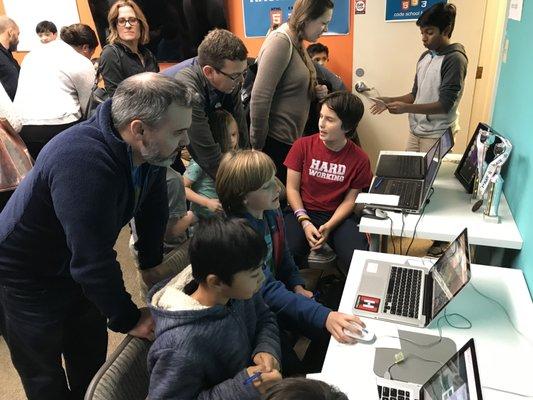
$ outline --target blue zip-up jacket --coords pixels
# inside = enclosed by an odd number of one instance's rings
[[[148,367],[150,374],[149,399],[198,400],[245,400],[260,399],[260,394],[253,386],[242,384],[248,376],[246,368],[253,364],[252,359],[258,352],[267,352],[280,361],[281,355],[278,330],[275,317],[265,304],[259,292],[247,300],[230,300],[229,304],[204,307],[190,296],[186,289],[193,279],[191,265],[171,280],[160,283],[148,293],[148,300],[152,314],[156,323],[155,340],[148,353]]]
[[[264,267],[265,280],[261,290],[265,302],[276,315],[283,326],[295,327],[303,333],[313,334],[325,328],[326,320],[331,310],[312,299],[307,298],[290,290],[295,286],[304,282],[286,244],[285,237],[285,226],[280,210],[267,210],[263,213],[271,234],[274,254],[273,258],[276,264],[275,277],[269,268]],[[264,221],[256,219],[251,215],[247,213],[239,216],[247,219],[253,228],[261,234],[264,234]]]
[[[92,118],[70,128],[53,138],[42,150],[34,167],[19,186],[0,215],[0,284],[13,287],[38,288],[61,290],[79,285],[88,299],[108,318],[108,325],[113,331],[126,332],[135,326],[141,314],[125,289],[120,268],[113,247],[122,228],[134,215],[135,198],[128,147],[111,125],[111,99],[100,106]],[[139,237],[137,244],[141,268],[150,268],[162,262],[162,242],[168,214],[165,168],[149,166],[135,215],[136,226]]]

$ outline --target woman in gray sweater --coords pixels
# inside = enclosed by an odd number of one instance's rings
[[[302,135],[308,115],[310,103],[314,97],[323,98],[327,93],[326,85],[317,85],[315,68],[303,45],[303,41],[315,42],[326,31],[333,14],[333,2],[329,0],[296,0],[292,13],[287,24],[282,25],[268,36],[262,46],[257,60],[258,69],[251,96],[250,115],[251,121],[250,132],[251,144],[254,149],[262,150],[271,157],[276,165],[278,178],[284,183],[286,182],[286,168],[282,165],[293,142]]]

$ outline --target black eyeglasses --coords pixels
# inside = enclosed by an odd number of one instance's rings
[[[126,23],[129,23],[130,26],[134,26],[137,25],[138,21],[138,18],[134,17],[131,17],[127,18],[118,18],[117,21],[117,25],[122,27],[126,26]]]
[[[213,67],[215,70],[228,78],[234,82],[238,81],[241,77],[244,80],[246,76],[247,72],[247,70],[242,71],[244,72],[233,74],[228,74],[219,69],[215,67]]]

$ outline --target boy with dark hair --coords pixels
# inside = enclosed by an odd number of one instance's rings
[[[57,39],[57,27],[53,22],[44,20],[38,23],[36,27],[36,32],[42,44],[48,43],[52,41]]]
[[[329,51],[328,47],[322,44],[317,42],[318,43],[313,43],[308,46],[307,49],[308,54],[313,61],[321,65],[325,65],[329,60]]]
[[[361,191],[369,187],[373,176],[369,159],[366,153],[349,139],[353,135],[364,112],[364,106],[357,96],[346,91],[329,93],[322,102],[318,127],[319,132],[313,135],[300,138],[294,143],[285,160],[287,171],[287,200],[294,213],[284,213],[287,230],[287,239],[290,250],[298,266],[307,265],[307,260],[310,250],[317,250],[327,242],[334,250],[338,258],[340,270],[347,275],[354,250],[368,250],[368,245],[365,235],[358,230],[359,221],[354,214],[354,206],[356,198]]]
[[[316,380],[303,378],[287,378],[271,387],[267,392],[263,398],[263,400],[340,400],[348,400],[348,397],[338,389],[324,382]]]
[[[458,119],[458,105],[463,92],[468,60],[463,46],[458,43],[451,43],[451,36],[455,25],[456,9],[454,4],[437,3],[425,11],[417,20],[417,24],[420,28],[423,44],[428,50],[422,54],[417,65],[417,71],[412,91],[405,95],[397,97],[382,97],[383,102],[377,102],[370,107],[373,114],[379,114],[388,109],[391,114],[409,113],[410,135],[405,150],[427,152],[447,128],[451,128],[454,134],[459,130]]]
[[[262,266],[267,250],[263,238],[242,219],[226,219],[215,217],[201,222],[190,242],[189,253],[191,264],[175,277],[152,288],[148,298],[152,314],[156,322],[156,338],[148,356],[148,366],[150,373],[149,399],[169,398],[206,399],[256,399],[280,378],[280,348],[278,330],[274,315],[265,304],[259,291],[264,279]]]

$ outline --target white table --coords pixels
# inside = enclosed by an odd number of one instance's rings
[[[441,320],[442,335],[455,341],[457,349],[461,348],[470,338],[474,338],[484,400],[504,400],[533,398],[533,305],[521,270],[477,265],[472,265],[472,282],[478,290],[500,302],[507,310],[516,327],[524,334],[526,338],[515,332],[499,306],[481,296],[468,284],[446,308],[448,315],[456,312],[467,318],[472,324],[472,328],[465,330],[454,329]],[[378,339],[372,344],[359,343],[355,345],[342,345],[331,338],[322,372],[308,377],[322,380],[335,385],[345,392],[352,400],[371,400],[378,399],[375,378],[373,371],[375,347],[390,347],[390,339],[384,335],[398,336],[398,329],[438,336],[438,331],[434,320],[426,330],[372,319],[364,318],[364,322],[375,332]],[[380,260],[403,263],[414,258],[389,254],[359,251],[355,251],[339,308],[342,312],[351,313],[362,270],[367,259]],[[531,396],[523,397],[487,388],[490,387]]]
[[[469,243],[475,245],[479,245],[502,249],[521,249],[523,244],[522,238],[504,195],[502,195],[499,211],[501,218],[501,223],[484,222],[482,208],[475,213],[471,211],[472,206],[469,195],[454,175],[457,164],[448,160],[459,160],[461,155],[451,154],[444,159],[434,183],[434,192],[422,216],[415,214],[409,214],[405,216],[404,221],[403,237],[412,238],[416,223],[420,217],[416,232],[416,238],[423,239],[446,241],[452,241],[467,226]],[[359,231],[372,234],[371,250],[379,252],[379,240],[381,235],[385,237],[390,235],[391,223],[390,219],[378,220],[362,217]],[[394,236],[399,236],[402,232],[402,215],[398,212],[386,211],[392,220],[392,231]]]

